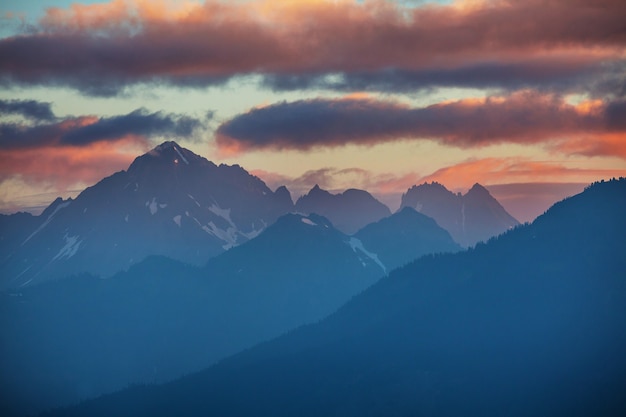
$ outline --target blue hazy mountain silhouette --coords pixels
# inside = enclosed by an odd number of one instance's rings
[[[352,234],[367,225],[390,215],[391,213],[388,207],[376,199],[370,194],[363,190],[353,189],[349,189],[339,194],[332,194],[316,185],[305,195],[300,197],[295,204],[295,209],[299,212],[307,214],[314,213],[327,217],[335,226],[339,230],[347,234]]]
[[[131,383],[165,381],[205,367],[219,359],[306,323],[314,322],[333,312],[353,296],[369,286],[385,274],[385,269],[359,241],[336,230],[327,219],[316,215],[289,214],[280,218],[257,237],[210,260],[206,266],[199,268],[161,257],[151,257],[106,280],[88,275],[67,278],[1,294],[3,343],[0,347],[1,392],[7,408],[2,415],[18,410],[33,412],[51,406],[67,404],[125,387]]]
[[[173,142],[165,142],[134,161],[127,170],[118,172],[81,192],[75,200],[57,200],[39,216],[2,216],[0,224],[24,224],[16,230],[2,229],[3,258],[0,262],[0,288],[15,288],[78,273],[86,272],[109,276],[138,262],[150,255],[165,255],[182,261],[200,265],[212,257],[257,235],[280,216],[293,210],[293,203],[288,191],[283,187],[273,192],[258,178],[253,176],[237,165],[216,165]]]
[[[433,221],[409,208],[366,227],[353,236],[348,236],[337,230],[325,217],[314,215],[288,214],[280,218],[257,237],[210,260],[206,266],[198,268],[162,257],[151,257],[131,267],[129,271],[104,280],[87,275],[46,283],[17,292],[3,294],[3,334],[7,339],[0,352],[4,398],[12,398],[12,408],[33,411],[49,406],[66,404],[124,387],[131,383],[164,381],[207,366],[219,359],[306,323],[315,322],[333,312],[351,298],[381,278],[387,271],[425,254],[459,249],[446,232]]]
[[[199,266],[212,257],[255,237],[280,216],[295,209],[288,190],[283,186],[273,192],[258,178],[251,175],[238,165],[216,165],[173,142],[165,142],[135,160],[128,169],[111,175],[85,190],[74,200],[56,199],[39,217],[21,213],[8,216],[0,215],[0,248],[4,256],[0,260],[0,289],[17,288],[84,272],[108,277],[152,255],[163,255]],[[516,223],[487,191],[477,185],[461,198],[443,189],[442,193],[425,192],[435,185],[423,185],[409,190],[403,198],[403,206],[410,206],[432,217],[463,246],[503,232]],[[307,214],[315,213],[325,216],[341,231],[351,235],[366,225],[391,215],[389,209],[365,191],[353,189],[334,195],[316,186],[296,201],[295,210]],[[443,193],[445,202],[437,197]]]
[[[556,204],[532,224],[522,226],[465,252],[421,258],[378,282],[321,323],[306,327],[222,361],[209,369],[163,385],[135,387],[48,415],[81,416],[131,415],[136,416],[182,415],[259,416],[381,415],[390,416],[426,415],[537,416],[624,416],[626,409],[626,286],[624,282],[626,267],[626,178],[593,185],[581,194]]]
[[[352,189],[334,196],[316,186],[296,203],[295,210],[312,214],[287,214],[295,209],[288,190],[283,186],[272,192],[264,183],[238,166],[216,165],[171,142],[166,142],[134,161],[127,171],[121,171],[88,188],[74,200],[56,199],[39,217],[24,213],[0,217],[0,282],[2,342],[0,346],[0,415],[8,415],[17,411],[31,412],[88,398],[136,383],[162,382],[208,366],[215,361],[301,325],[318,321],[392,270],[425,254],[459,251],[449,234],[458,233],[457,239],[486,238],[510,228],[515,222],[486,190],[477,184],[462,198],[438,186],[413,187],[402,201],[408,205],[391,216],[388,208],[365,191]],[[437,222],[409,207],[431,207]],[[374,320],[383,320],[387,313],[373,308]],[[93,274],[108,276],[130,267],[128,271],[103,280]],[[449,220],[450,233],[437,226]],[[331,220],[338,221],[342,229],[336,230]],[[429,187],[441,192],[425,193]]]
[[[411,187],[402,197],[401,208],[410,207],[436,220],[438,224],[449,232],[455,241],[465,247],[472,246],[478,242],[487,240],[502,233],[519,224],[482,185],[476,184],[464,195],[452,193],[439,183],[434,182]]]
[[[376,254],[389,271],[399,267],[426,254],[453,252],[461,250],[460,246],[454,242],[449,233],[438,225],[433,219],[417,212],[413,208],[406,207],[396,213],[377,222],[369,224],[357,232],[354,237],[359,239],[368,250]]]

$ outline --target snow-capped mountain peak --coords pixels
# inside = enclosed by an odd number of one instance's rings
[[[263,181],[238,166],[217,165],[169,140],[135,159],[127,171],[119,171],[83,191],[74,201],[55,200],[34,223],[39,224],[24,238],[9,245],[8,255],[0,265],[1,276],[0,287],[14,287],[83,272],[89,272],[107,276],[138,262],[149,255],[163,255],[194,264],[202,264],[212,257],[257,235],[280,216],[294,209],[288,190],[281,188],[274,194]]]

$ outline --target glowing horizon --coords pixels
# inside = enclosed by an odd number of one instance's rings
[[[401,1],[288,1],[165,1],[117,0],[101,3],[74,3],[63,0],[46,8],[35,2],[9,2],[3,5],[4,35],[0,40],[0,81],[5,88],[0,94],[0,212],[45,206],[52,194],[67,197],[130,164],[137,155],[170,138],[216,163],[239,164],[274,187],[285,183],[296,197],[319,181],[332,192],[362,187],[393,207],[409,186],[426,181],[439,181],[452,191],[465,191],[475,182],[488,186],[523,184],[563,184],[560,192],[552,189],[552,202],[584,183],[626,175],[626,56],[625,11],[618,0],[595,3],[556,1],[547,5],[537,0],[513,3],[496,0],[408,4]]]

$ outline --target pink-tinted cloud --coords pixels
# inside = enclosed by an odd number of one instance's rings
[[[369,189],[371,173],[366,170],[358,168],[352,168],[340,169],[327,167],[327,168],[316,169],[307,171],[297,177],[291,177],[280,173],[263,170],[253,170],[252,174],[257,176],[263,180],[269,187],[274,189],[282,185],[287,186],[291,193],[293,198],[296,199],[300,196],[306,194],[314,185],[318,185],[322,188],[331,192],[342,192],[349,188],[354,188]]]
[[[0,183],[18,179],[22,182],[34,187],[38,184],[56,188],[60,191],[91,184],[116,171],[127,167],[134,157],[150,148],[153,140],[163,137],[193,139],[197,130],[203,127],[203,121],[181,115],[147,111],[140,109],[124,115],[106,117],[86,116],[59,118],[54,115],[46,102],[8,100],[0,102],[0,116],[19,114],[27,121],[17,122],[0,122]]]
[[[251,172],[262,179],[270,188],[275,189],[284,184],[289,190],[294,200],[305,194],[316,185],[332,193],[341,193],[350,188],[365,189],[394,211],[399,207],[401,194],[419,181],[420,177],[417,173],[402,174],[398,175],[389,173],[375,174],[365,169],[352,167],[341,169],[328,167],[315,170],[310,170],[297,177],[292,177],[279,173],[262,170],[255,170]]]
[[[535,161],[512,157],[508,158],[494,158],[472,159],[450,166],[442,168],[430,174],[420,178],[420,182],[436,181],[447,185],[453,189],[463,190],[468,189],[476,182],[486,185],[509,183],[544,182],[567,182],[590,183],[600,178],[607,178],[626,175],[626,168],[621,169],[609,168],[605,169],[593,168],[578,168],[568,167],[562,163],[552,162]]]
[[[90,185],[115,172],[127,168],[140,150],[145,150],[133,136],[118,140],[115,147],[103,142],[93,143],[82,147],[56,146],[45,146],[38,148],[0,151],[0,184],[13,178],[17,178],[26,183],[34,186],[38,184],[48,187],[52,187],[60,192]]]
[[[410,91],[429,90],[439,87],[459,87],[485,89],[497,89],[505,91],[533,88],[540,90],[564,93],[571,92],[585,92],[597,97],[612,96],[623,97],[626,93],[625,72],[626,62],[622,60],[606,62],[594,57],[549,56],[537,58],[528,58],[512,61],[495,60],[480,62],[468,62],[449,67],[433,66],[418,69],[406,68],[391,68],[368,70],[358,70],[333,74],[333,78],[324,73],[266,74],[263,80],[264,85],[274,90],[319,89],[342,91],[380,91],[398,93]]]
[[[106,4],[74,5],[68,9],[50,9],[34,31],[0,40],[0,75],[6,83],[46,83],[70,85],[91,93],[112,94],[125,85],[143,81],[208,84],[222,81],[236,75],[256,73],[279,77],[336,73],[383,77],[386,70],[415,71],[421,83],[437,86],[436,70],[451,74],[444,83],[454,83],[455,73],[462,83],[488,82],[487,74],[502,78],[501,84],[523,85],[546,77],[556,83],[558,76],[575,78],[592,70],[596,79],[603,77],[602,64],[618,62],[623,83],[626,11],[621,0],[585,1],[581,0],[519,1],[491,0],[411,7],[384,0],[362,2],[319,0],[276,2],[265,0],[230,2],[213,0],[174,7],[162,2],[116,0]]]
[[[510,214],[521,222],[530,222],[550,208],[556,202],[582,192],[589,183],[550,183],[539,182],[535,183],[524,183],[502,184],[486,186],[489,191],[503,206]]]
[[[571,155],[581,155],[590,157],[599,156],[615,156],[626,160],[626,135],[623,133],[616,133],[612,134],[606,134],[591,136],[583,136],[567,140],[559,141],[551,147],[559,152]]]
[[[626,176],[626,168],[618,169],[570,168],[561,163],[536,161],[519,158],[485,158],[472,159],[440,169],[427,175],[411,172],[399,175],[388,173],[375,173],[359,168],[340,169],[330,168],[309,171],[297,177],[291,177],[276,173],[259,170],[253,172],[273,188],[284,185],[292,192],[292,197],[296,199],[307,192],[316,184],[323,188],[335,193],[343,192],[348,188],[357,188],[367,190],[393,210],[399,207],[401,197],[411,186],[433,181],[441,183],[453,192],[465,192],[476,182],[485,185],[502,204],[520,221],[531,221],[555,202],[580,190],[586,185],[601,178]]]
[[[227,153],[238,153],[258,149],[293,149],[306,150],[318,147],[335,147],[350,144],[368,145],[401,140],[434,140],[446,145],[467,148],[502,143],[545,144],[566,153],[625,156],[624,147],[626,140],[626,106],[621,102],[608,103],[598,100],[572,105],[559,96],[528,91],[522,91],[510,95],[452,101],[419,108],[411,108],[396,102],[357,98],[330,100],[319,99],[280,103],[251,110],[224,123],[217,129],[217,144]],[[590,148],[581,148],[575,145],[580,138],[591,138],[586,141],[595,144]]]

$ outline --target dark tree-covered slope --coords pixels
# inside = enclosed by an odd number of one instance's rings
[[[538,416],[623,416],[626,410],[626,220],[626,179],[593,185],[583,193],[557,204],[530,226],[522,226],[472,250],[452,255],[425,257],[383,279],[321,323],[304,328],[233,357],[205,371],[165,385],[138,387],[59,411],[57,415],[72,416],[209,415],[232,416]]]

